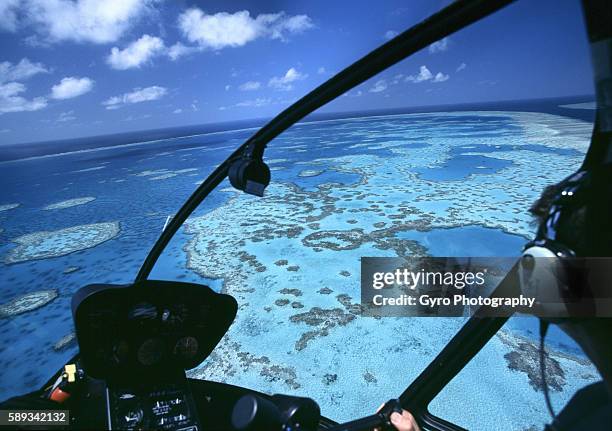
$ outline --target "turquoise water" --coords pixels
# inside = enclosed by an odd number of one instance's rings
[[[400,239],[415,240],[427,247],[430,253],[435,256],[453,256],[457,257],[466,256],[492,257],[507,256],[519,256],[526,241],[524,237],[503,232],[499,230],[477,226],[465,226],[467,227],[444,229],[433,229],[425,232],[413,231],[403,232],[397,235]]]
[[[437,181],[460,180],[472,175],[487,174],[494,174],[506,167],[510,166],[511,162],[506,160],[502,160],[487,156],[473,155],[464,155],[460,154],[454,156],[438,168],[424,168],[417,171],[424,180]]]
[[[238,319],[210,358],[190,373],[194,377],[225,381],[264,391],[308,395],[319,401],[324,414],[339,421],[368,413],[389,397],[396,396],[419,374],[463,324],[463,319],[375,319],[360,317],[354,307],[359,297],[360,257],[409,255],[516,256],[534,229],[526,209],[544,186],[562,178],[579,165],[588,143],[591,124],[545,113],[483,112],[414,114],[334,120],[296,125],[272,143],[265,154],[274,178],[263,199],[236,193],[226,181],[203,204],[174,239],[151,276],[204,283],[235,296],[239,304]],[[0,174],[4,187],[0,196],[0,305],[26,294],[54,290],[58,297],[33,310],[0,318],[0,398],[35,389],[78,350],[75,343],[55,345],[73,331],[69,307],[71,295],[81,286],[93,282],[129,283],[165,223],[201,181],[253,131],[231,131],[2,163]],[[468,369],[461,388],[477,400],[510,390],[517,410],[498,415],[498,429],[521,429],[548,420],[541,394],[529,385],[525,372],[511,372],[503,356],[517,348],[513,340],[523,337],[533,343],[533,322],[512,320],[506,329],[511,341],[495,337],[477,360],[495,364],[496,383],[480,380]],[[565,381],[554,401],[561,403],[596,377],[592,367],[582,359],[575,347],[558,335],[552,345],[559,353],[554,355],[565,371]],[[437,405],[439,415],[452,417],[464,407],[454,392]],[[51,237],[77,250],[66,255],[61,246],[48,244]],[[96,199],[73,207],[63,201],[88,197]],[[92,223],[109,227],[107,232],[92,232]],[[478,429],[477,420],[464,426]]]

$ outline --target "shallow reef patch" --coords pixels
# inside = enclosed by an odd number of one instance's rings
[[[76,198],[62,201],[47,205],[47,206],[43,207],[43,210],[50,210],[63,209],[72,207],[86,204],[95,200],[95,197],[83,197],[81,198]]]
[[[9,264],[24,262],[32,260],[57,257],[94,247],[118,236],[120,232],[120,227],[119,222],[95,223],[94,224],[80,225],[54,231],[43,231],[27,234],[12,240],[14,242],[18,244],[18,246],[9,251],[4,259],[4,263]]]
[[[18,207],[21,205],[18,203],[14,203],[10,204],[4,204],[0,205],[0,212],[7,211]]]
[[[0,318],[7,318],[38,309],[46,305],[58,297],[58,293],[57,290],[51,289],[27,293],[17,297],[6,303],[0,305]]]

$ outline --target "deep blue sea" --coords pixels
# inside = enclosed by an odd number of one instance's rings
[[[582,102],[584,98],[433,108],[420,113],[413,110],[312,116],[272,141],[265,155],[272,170],[273,183],[262,200],[237,194],[226,180],[202,205],[173,240],[151,277],[202,282],[236,296],[240,305],[237,321],[214,355],[192,375],[251,386],[259,390],[310,395],[321,403],[323,413],[337,420],[347,419],[399,393],[425,366],[461,326],[462,321],[429,318],[417,324],[396,319],[377,324],[362,318],[340,322],[330,317],[317,327],[307,327],[294,317],[315,307],[338,310],[337,294],[358,298],[360,256],[396,256],[404,240],[409,252],[424,252],[436,256],[517,256],[534,229],[526,210],[544,186],[559,180],[577,168],[587,148],[593,110],[561,108],[563,104]],[[0,146],[0,305],[0,399],[38,388],[77,351],[70,310],[71,294],[88,283],[129,283],[167,221],[208,174],[263,123],[259,120],[57,142]],[[495,341],[485,355],[501,369],[497,384],[516,391],[516,402],[534,416],[498,418],[503,425],[527,427],[547,421],[541,395],[528,384],[526,375],[504,369],[508,342]],[[549,346],[559,352],[558,361],[565,369],[565,389],[552,396],[560,404],[595,376],[576,345],[555,329],[549,337]],[[504,329],[514,337],[535,341],[535,318],[512,318]],[[400,370],[382,370],[391,356],[398,362],[415,364],[402,380],[392,379]],[[405,351],[390,341],[380,341],[376,333],[408,333]],[[273,380],[256,359],[265,356],[282,370],[282,377]],[[362,359],[364,347],[376,345],[389,357]],[[446,402],[432,410],[444,417],[459,411]],[[219,361],[234,364],[235,374],[220,375]],[[495,401],[489,388],[474,386],[474,394]],[[299,289],[300,295],[279,294],[284,286]],[[237,352],[246,352],[254,359],[245,364]],[[307,332],[316,334],[306,343],[298,343]],[[476,429],[476,421],[460,425]],[[334,294],[320,294],[322,288],[329,288]]]

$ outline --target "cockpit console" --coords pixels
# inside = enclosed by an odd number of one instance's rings
[[[108,429],[151,429],[197,431],[201,429],[194,398],[184,371],[196,366],[205,360],[228,330],[236,315],[237,303],[231,296],[217,293],[205,286],[195,284],[148,280],[134,285],[89,285],[78,291],[73,298],[72,309],[80,351],[81,366],[88,377],[105,381],[106,420]]]

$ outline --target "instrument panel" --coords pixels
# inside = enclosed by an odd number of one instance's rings
[[[170,383],[165,383],[162,387],[146,386],[123,388],[119,387],[107,389],[107,403],[108,429],[135,430],[149,429],[164,430],[199,431],[199,421],[194,400],[186,379]]]
[[[86,372],[93,377],[107,380],[143,378],[143,374],[159,376],[195,367],[209,355],[233,322],[237,309],[237,303],[231,296],[217,293],[208,287],[196,284],[148,280],[134,285],[90,285],[83,288],[73,297],[72,309],[81,356]]]

